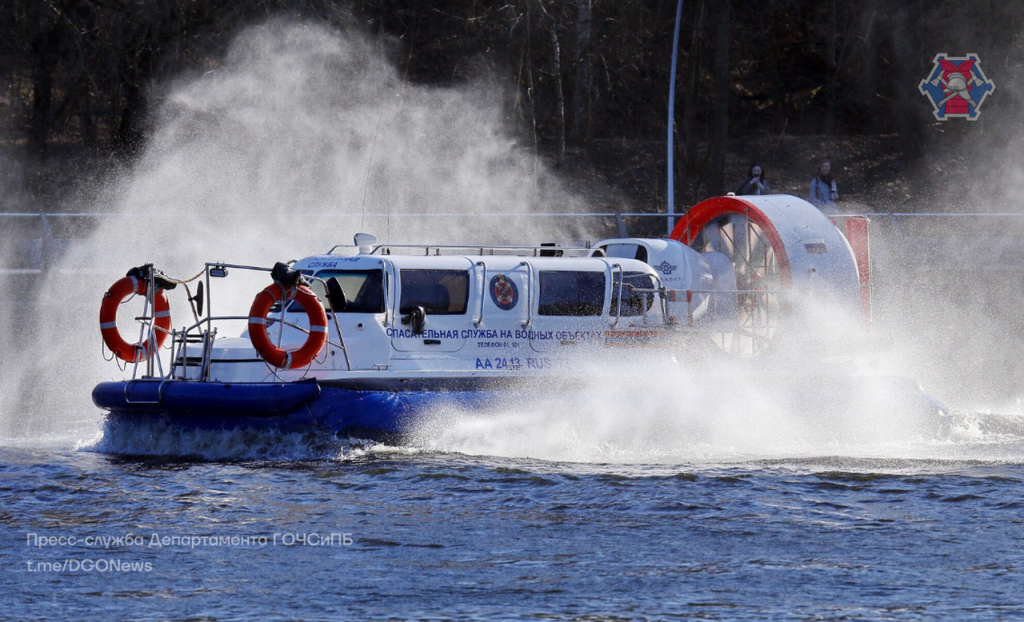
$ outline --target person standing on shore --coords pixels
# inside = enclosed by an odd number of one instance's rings
[[[809,197],[809,201],[826,214],[837,214],[839,210],[836,204],[838,197],[838,193],[836,183],[831,174],[831,165],[829,161],[824,161],[819,167],[817,175],[810,181]]]
[[[769,184],[765,177],[764,167],[756,164],[750,167],[749,176],[740,187],[736,195],[759,195],[770,194],[770,189]]]

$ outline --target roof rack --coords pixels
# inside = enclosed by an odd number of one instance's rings
[[[589,255],[592,250],[590,243],[586,242],[585,246],[561,246],[550,243],[538,245],[509,245],[505,246],[471,245],[433,245],[391,244],[377,245],[372,248],[370,254],[383,255],[422,255],[429,256],[452,255],[469,255],[490,256],[494,255],[515,256],[551,257],[572,256],[580,257]],[[329,255],[340,249],[348,249],[359,250],[355,245],[335,245],[326,253]]]

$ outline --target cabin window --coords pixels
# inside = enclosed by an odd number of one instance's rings
[[[628,243],[619,243],[617,244],[609,244],[601,247],[605,252],[606,256],[612,258],[619,258],[636,259],[648,263],[648,252],[646,247],[640,244]]]
[[[539,297],[538,314],[549,316],[592,316],[601,315],[605,300],[606,276],[604,272],[586,271],[540,271],[538,275],[539,289]]]
[[[641,272],[625,272],[622,278],[622,302],[620,308],[618,298],[620,288],[618,282],[613,282],[610,314],[624,317],[642,315],[651,309],[654,301],[654,292],[638,292],[634,289],[644,289],[651,290],[656,288],[654,279],[651,275]]]
[[[427,314],[442,315],[460,315],[466,313],[469,293],[469,272],[464,270],[432,270],[404,269],[400,271],[401,286],[400,313],[409,313],[415,306],[422,306]]]

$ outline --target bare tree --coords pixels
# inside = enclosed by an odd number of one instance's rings
[[[538,5],[548,24],[549,35],[553,49],[552,56],[552,73],[555,81],[556,97],[556,113],[557,131],[556,162],[559,167],[564,163],[566,135],[565,107],[561,71],[561,59],[558,35],[558,22],[548,11],[544,4],[544,0],[538,0]]]
[[[41,158],[46,156],[48,140],[52,121],[52,107],[55,72],[59,61],[59,48],[62,24],[55,18],[53,8],[48,3],[28,1],[25,5],[24,19],[29,35],[32,92],[31,113],[28,135],[28,148],[30,153]]]
[[[684,92],[683,107],[683,138],[685,153],[686,172],[693,177],[697,169],[697,151],[698,139],[695,126],[698,83],[697,79],[700,72],[700,64],[702,56],[700,52],[700,35],[702,31],[705,1],[700,0],[695,10],[694,22],[688,54],[687,81]],[[692,187],[691,203],[696,198],[695,194],[698,189],[699,183],[695,180]]]
[[[826,99],[826,109],[824,133],[830,135],[834,133],[836,120],[837,94],[836,92],[837,74],[836,41],[837,37],[837,13],[836,0],[829,0],[827,7],[827,13],[826,56],[825,60],[827,69],[825,89]]]
[[[591,0],[578,0],[576,22],[576,42],[575,74],[573,96],[573,105],[574,111],[571,132],[572,137],[577,141],[587,138],[589,134],[590,96],[590,54]]]
[[[711,155],[711,168],[709,178],[709,192],[713,195],[724,195],[725,189],[724,169],[729,127],[729,90],[730,86],[729,59],[730,20],[729,11],[730,2],[726,1],[713,2],[715,39],[714,60],[714,77],[715,81],[714,100],[714,116]]]

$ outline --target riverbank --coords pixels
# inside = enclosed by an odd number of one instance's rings
[[[732,139],[726,162],[726,191],[738,188],[752,163],[763,165],[774,192],[804,197],[820,160],[831,159],[841,194],[840,208],[847,212],[996,211],[989,200],[958,192],[972,172],[966,166],[964,153],[932,154],[916,162],[903,153],[897,134],[852,136],[794,136],[762,135]],[[553,169],[556,177],[595,211],[664,213],[667,209],[665,147],[661,140],[593,140],[582,146],[568,148],[562,166],[558,167],[543,153],[535,154],[537,167]],[[23,157],[24,145],[9,142],[0,146],[0,212],[60,212],[88,210],[99,189],[131,168],[133,164],[101,150],[69,145],[55,145],[45,162]],[[704,177],[686,174],[681,166],[676,178],[676,210],[681,211],[709,196]],[[698,160],[703,160],[708,145],[697,145]],[[562,211],[555,205],[550,211]]]

